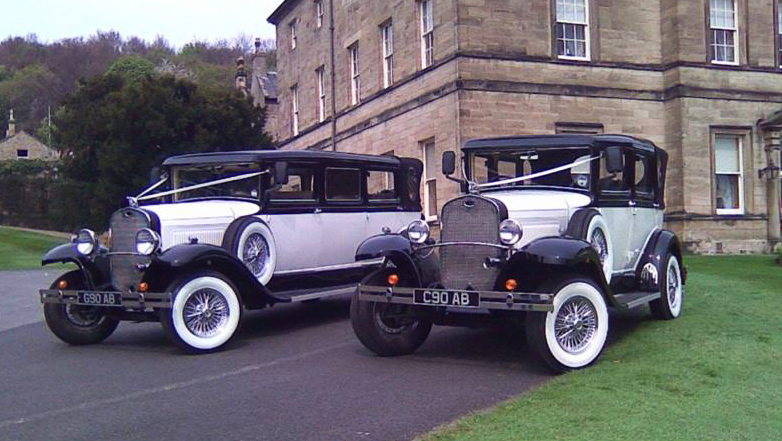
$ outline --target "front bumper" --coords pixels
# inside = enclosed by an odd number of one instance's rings
[[[128,309],[144,311],[148,308],[171,308],[171,293],[149,293],[131,292],[105,291],[71,290],[43,289],[39,291],[41,303],[68,304],[90,306],[97,306],[111,308]],[[121,297],[121,304],[112,305],[88,303],[83,303],[79,302],[79,293],[96,294],[110,294]]]
[[[484,309],[514,311],[532,311],[549,312],[554,310],[552,294],[543,293],[498,292],[490,291],[479,291],[480,308]],[[358,290],[359,300],[375,302],[381,302],[429,307],[444,307],[441,305],[431,305],[414,302],[414,296],[415,288],[359,285]]]

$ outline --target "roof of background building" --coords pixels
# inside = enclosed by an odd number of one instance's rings
[[[282,17],[293,7],[295,3],[300,0],[284,0],[276,10],[272,12],[272,13],[267,19],[268,22],[272,24],[277,25]]]

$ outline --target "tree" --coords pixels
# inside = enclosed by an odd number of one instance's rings
[[[67,146],[63,171],[66,178],[88,184],[84,207],[91,210],[92,226],[102,229],[110,214],[124,203],[124,197],[139,191],[148,184],[148,171],[166,157],[177,154],[197,152],[268,148],[271,144],[270,138],[262,132],[265,116],[263,110],[254,107],[250,100],[233,90],[201,87],[190,81],[167,76],[148,76],[137,82],[130,82],[115,74],[107,74],[83,83],[77,92],[67,97],[54,119],[56,146]]]
[[[138,83],[155,72],[155,65],[151,62],[139,55],[129,55],[118,58],[109,68],[106,73],[108,75],[117,75],[121,77],[128,83]]]

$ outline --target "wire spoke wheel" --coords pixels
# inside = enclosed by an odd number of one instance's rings
[[[104,314],[100,312],[97,308],[93,306],[65,305],[65,316],[70,323],[81,328],[91,328],[100,324],[104,318]]]
[[[375,303],[373,314],[374,319],[378,327],[383,331],[389,334],[400,334],[414,325],[416,321],[408,314],[406,305]]]
[[[270,255],[268,243],[261,233],[252,233],[247,239],[242,250],[242,260],[254,276],[258,277],[263,273]]]
[[[669,265],[667,272],[667,287],[669,303],[671,308],[674,309],[678,307],[680,299],[679,291],[680,283],[678,271],[677,267],[673,265]]]
[[[183,310],[185,324],[188,330],[198,337],[205,338],[211,337],[221,332],[227,325],[229,321],[230,315],[228,304],[226,299],[219,291],[209,288],[204,288],[193,293],[186,301]]]
[[[594,230],[590,242],[592,246],[595,250],[599,256],[601,265],[604,265],[608,254],[608,247],[606,238],[604,232],[599,228]]]
[[[596,332],[598,323],[597,314],[595,308],[589,300],[580,296],[569,298],[566,302],[560,309],[556,317],[554,327],[556,339],[560,347],[565,351],[571,354],[577,354],[583,350],[590,343]]]

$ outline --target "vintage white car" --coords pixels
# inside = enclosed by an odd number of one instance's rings
[[[443,173],[461,185],[464,194],[444,204],[440,218],[440,242],[431,239],[428,223],[415,219],[402,234],[383,234],[369,239],[358,248],[357,260],[386,258],[385,266],[363,279],[350,307],[354,331],[365,346],[379,355],[400,355],[414,351],[424,342],[433,324],[476,326],[505,319],[525,321],[528,342],[555,371],[582,368],[596,361],[604,347],[608,331],[608,308],[634,308],[648,303],[655,318],[675,319],[681,311],[686,274],[682,265],[682,245],[673,233],[662,228],[667,154],[649,141],[619,135],[555,135],[471,140],[463,148],[463,179],[452,178],[455,168],[455,154],[447,151],[443,157]]]
[[[81,230],[71,243],[52,249],[43,259],[43,265],[56,262],[75,262],[80,268],[61,276],[49,289],[40,290],[47,324],[56,336],[71,344],[97,343],[108,337],[121,321],[161,321],[167,336],[188,352],[212,351],[225,345],[238,329],[243,309],[258,309],[278,303],[306,301],[354,291],[358,281],[382,262],[378,258],[355,262],[355,249],[365,238],[383,231],[398,231],[421,216],[419,193],[422,165],[418,159],[309,151],[240,151],[179,156],[166,159],[153,185],[110,217],[110,246],[102,247],[91,230]]]

